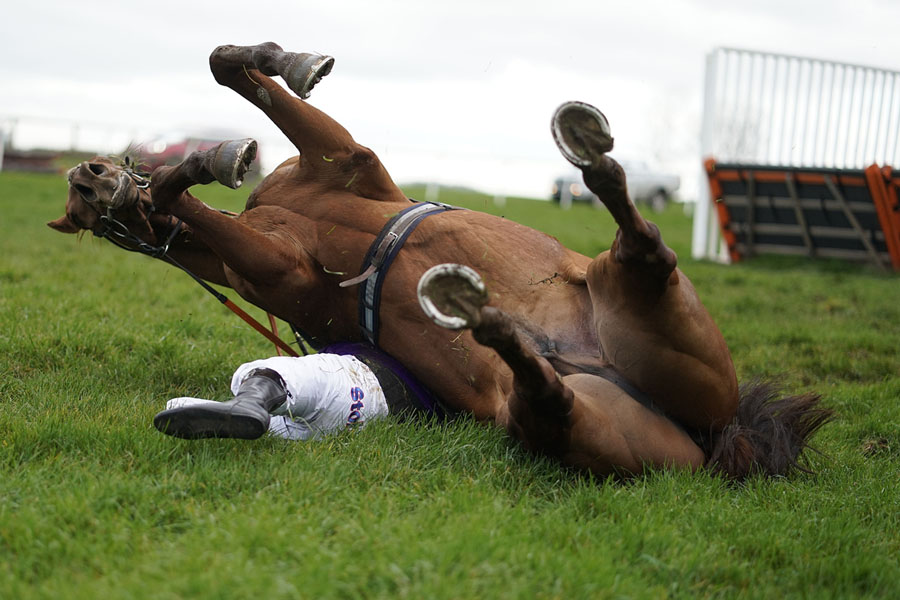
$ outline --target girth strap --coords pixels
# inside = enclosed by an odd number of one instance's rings
[[[341,283],[342,288],[362,282],[359,291],[359,324],[364,337],[373,347],[378,347],[380,295],[384,279],[391,264],[408,236],[423,219],[433,214],[459,208],[447,204],[432,202],[424,202],[415,204],[395,215],[385,226],[370,247],[364,259],[359,276]]]

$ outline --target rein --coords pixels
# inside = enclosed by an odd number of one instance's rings
[[[173,258],[167,255],[170,244],[182,229],[183,221],[179,219],[162,246],[154,246],[145,242],[132,233],[125,224],[113,217],[111,207],[105,215],[101,215],[100,219],[104,225],[104,229],[98,232],[93,232],[95,236],[106,239],[115,245],[125,250],[142,254],[165,261],[182,270],[220,302],[289,356],[298,357],[298,353],[275,334],[274,319],[269,315],[274,331],[270,331],[225,296]]]

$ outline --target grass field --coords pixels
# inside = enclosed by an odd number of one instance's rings
[[[498,430],[465,420],[445,425],[380,422],[360,431],[312,443],[216,440],[186,442],[161,436],[151,425],[152,417],[172,395],[224,398],[232,369],[240,362],[272,353],[271,346],[182,274],[151,259],[123,252],[98,239],[61,235],[43,225],[64,211],[64,178],[0,172],[0,598],[491,598],[900,597],[900,294],[900,279],[849,264],[768,258],[728,267],[689,261],[690,222],[677,207],[654,217],[728,339],[740,377],[781,376],[790,391],[817,389],[840,416],[813,440],[824,454],[810,456],[817,474],[731,486],[705,474],[658,472],[625,483],[591,480],[526,454]],[[592,255],[608,246],[614,230],[609,214],[578,205],[566,213],[548,203],[511,199],[501,208],[479,195],[447,192],[439,199],[491,212],[543,229],[579,251]],[[215,207],[240,209],[243,195],[210,186],[196,193]]]

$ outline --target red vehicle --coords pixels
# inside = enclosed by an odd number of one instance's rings
[[[213,147],[225,140],[246,137],[230,132],[219,136],[173,136],[169,138],[162,137],[150,142],[137,145],[140,158],[139,163],[142,168],[152,172],[158,166],[178,164],[194,151],[202,151]],[[251,170],[259,172],[259,153],[258,151]]]

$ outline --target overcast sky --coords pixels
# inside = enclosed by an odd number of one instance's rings
[[[158,0],[144,3],[45,0],[6,3],[0,27],[0,124],[17,117],[16,142],[67,145],[73,140],[109,152],[131,139],[221,129],[258,139],[267,166],[292,154],[281,135],[254,107],[212,79],[207,55],[216,45],[275,41],[288,50],[325,52],[336,58],[334,71],[314,89],[310,101],[342,123],[360,143],[375,149],[397,182],[430,181],[471,186],[493,193],[546,197],[552,176],[568,169],[552,142],[548,124],[554,108],[570,98],[590,102],[605,112],[611,123],[618,157],[647,159],[690,178],[697,168],[704,57],[713,47],[726,46],[820,58],[900,70],[900,3],[886,0],[767,0],[730,3],[710,0],[590,1],[364,1],[360,0],[204,2]]]

